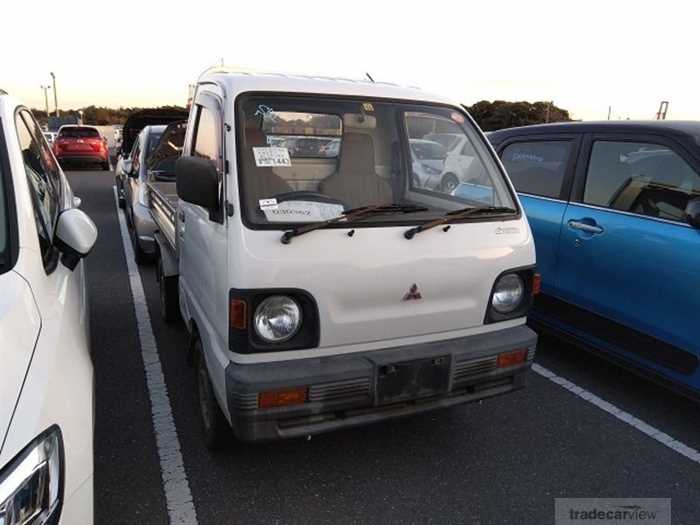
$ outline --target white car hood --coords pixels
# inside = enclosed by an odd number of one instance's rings
[[[13,271],[0,275],[0,440],[0,453],[3,447],[16,404],[30,363],[41,326],[40,316],[29,285],[20,275]]]

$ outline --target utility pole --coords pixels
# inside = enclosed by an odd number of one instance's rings
[[[40,86],[44,94],[45,102],[45,109],[47,120],[49,116],[49,113],[48,95],[47,93],[50,88],[51,90],[51,86],[42,86],[44,85]]]
[[[668,101],[662,101],[660,104],[659,109],[656,115],[656,119],[659,120],[665,120],[667,114],[669,103]]]
[[[57,100],[57,96],[56,83],[55,75],[52,71],[50,74],[52,78],[53,82],[53,92],[54,96],[55,112],[55,116],[59,118],[59,113]]]
[[[608,110],[608,114],[607,118],[608,122],[611,118],[611,114],[612,106],[610,105]]]

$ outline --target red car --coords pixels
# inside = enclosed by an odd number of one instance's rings
[[[53,145],[54,154],[60,163],[63,164],[70,162],[74,162],[83,164],[88,163],[99,163],[104,171],[110,170],[109,155],[106,138],[101,136],[97,128],[89,126],[71,125],[61,126]]]

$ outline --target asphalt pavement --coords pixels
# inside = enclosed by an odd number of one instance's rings
[[[160,318],[154,267],[143,265],[140,269],[181,450],[199,524],[258,523],[412,523],[539,524],[554,523],[554,498],[601,497],[672,498],[673,524],[700,523],[700,457],[696,462],[541,375],[531,372],[527,387],[513,394],[415,417],[303,439],[259,445],[233,444],[223,452],[211,453],[204,447],[197,403],[195,375],[185,358],[187,334],[182,325],[165,325]],[[97,524],[164,524],[169,520],[124,252],[114,197],[112,172],[75,171],[68,174],[74,191],[99,229],[99,239],[87,261],[92,340],[96,368],[95,503]],[[539,344],[536,362],[695,450],[700,449],[699,405],[613,365],[591,353],[574,348],[554,338],[544,337]]]

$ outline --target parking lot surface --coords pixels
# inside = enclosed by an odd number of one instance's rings
[[[552,338],[542,337],[535,362],[584,390],[574,392],[535,372],[530,374],[527,388],[514,394],[416,417],[299,440],[257,445],[235,444],[219,454],[206,451],[200,426],[194,369],[185,361],[187,334],[183,325],[165,326],[160,317],[154,267],[144,266],[138,271],[144,288],[197,523],[553,523],[555,497],[648,497],[672,499],[673,523],[699,523],[700,456],[692,455],[700,446],[700,422],[697,405],[592,355]],[[99,239],[87,262],[92,340],[96,368],[95,489],[96,524],[168,524],[170,516],[167,505],[127,267],[110,172],[70,171],[71,185],[99,229]],[[576,394],[588,391],[660,432],[655,438]],[[663,443],[665,434],[687,449],[686,455]]]

